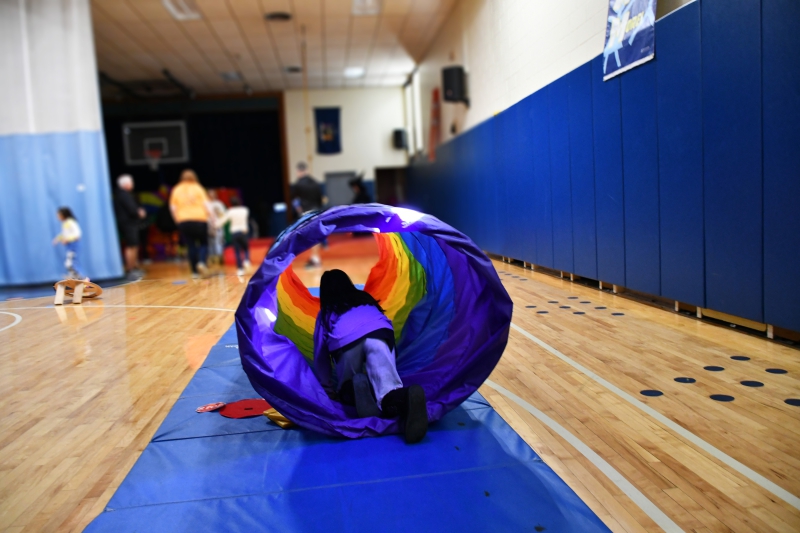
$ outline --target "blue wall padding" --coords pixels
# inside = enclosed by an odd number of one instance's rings
[[[603,74],[603,59],[601,55],[592,61],[592,87],[595,175],[598,272],[598,280],[625,286],[625,232],[622,141],[620,77],[616,77],[606,82],[602,82]]]
[[[565,76],[552,83],[548,88],[549,112],[550,166],[553,230],[553,265],[555,269],[574,273],[573,248],[571,181],[570,176],[570,135],[569,112],[569,89],[568,78]]]
[[[535,231],[530,231],[535,225],[535,212],[531,207],[535,201],[535,183],[531,176],[531,170],[534,164],[532,151],[533,133],[530,114],[531,110],[531,99],[526,99],[511,108],[515,111],[502,114],[509,117],[506,135],[510,142],[507,146],[509,160],[513,163],[507,178],[505,195],[514,214],[513,225],[506,227],[522,227],[530,230],[513,235],[503,227],[502,231],[509,242],[519,243],[512,245],[512,251],[521,246],[521,256],[510,255],[514,257],[530,263],[536,263],[537,253],[537,236]]]
[[[103,512],[87,527],[86,532],[181,531],[276,531],[331,532],[372,531],[393,532],[426,531],[449,532],[475,531],[498,532],[531,531],[538,525],[544,531],[607,532],[605,525],[476,392],[431,428],[428,437],[419,445],[407,446],[399,436],[350,440],[328,438],[302,429],[282,430],[263,417],[232,421],[215,413],[196,414],[195,407],[207,403],[255,397],[238,389],[244,373],[240,365],[208,366],[225,359],[224,351],[237,352],[230,330],[212,350],[217,356],[198,371]],[[223,368],[227,382],[215,378]]]
[[[587,63],[570,73],[567,77],[569,85],[569,128],[570,162],[574,255],[574,273],[597,280],[597,240],[595,204],[595,189],[592,105],[592,73],[591,64]]]
[[[655,43],[659,54],[657,66],[659,176],[660,196],[661,291],[674,299],[705,307],[704,270],[703,167],[701,49],[700,13],[697,9],[686,10],[685,16],[671,16],[661,21]]]
[[[800,2],[793,0],[763,0],[762,26],[769,29],[762,34],[763,57],[762,70],[763,79],[764,205],[764,310],[766,322],[795,330],[800,330],[800,277],[796,274],[800,268],[798,253],[800,249],[800,104],[800,34],[797,23],[800,19]]]
[[[761,22],[759,1],[729,2],[722,0],[703,0],[702,5],[702,55],[703,101],[706,272],[706,301],[707,307],[758,321],[763,321],[762,167]]]
[[[626,286],[654,295],[660,295],[659,203],[658,180],[658,142],[656,120],[656,66],[654,62],[649,62],[621,76],[622,114],[622,139],[625,210]]]
[[[592,60],[439,148],[448,158],[410,167],[408,184],[411,203],[463,230],[487,251],[649,293],[800,331],[800,276],[794,275],[800,262],[800,149],[800,33],[794,27],[800,4],[792,0],[705,1],[689,3],[656,23],[656,59],[603,83],[601,56]]]
[[[511,175],[513,164],[509,159],[509,152],[508,145],[512,140],[510,135],[505,135],[512,130],[509,124],[509,120],[514,115],[507,113],[497,115],[497,120],[491,122],[492,132],[492,148],[490,154],[492,158],[490,164],[494,170],[489,181],[496,192],[495,205],[495,219],[491,221],[495,226],[495,242],[503,249],[513,250],[515,253],[514,257],[522,257],[522,241],[515,246],[514,239],[500,230],[503,226],[508,228],[514,218],[514,206],[507,194],[509,184],[513,179]],[[498,209],[504,201],[507,209]]]
[[[533,156],[533,167],[531,176],[534,182],[534,201],[532,206],[535,211],[534,218],[535,224],[534,228],[536,239],[536,264],[549,268],[554,268],[553,237],[553,223],[551,181],[549,121],[548,90],[542,90],[535,93],[530,97],[532,105],[529,112],[531,121],[532,137],[531,151]]]
[[[84,274],[96,279],[108,279],[121,276],[123,272],[115,219],[113,213],[104,138],[100,130],[59,133],[3,135],[0,139],[0,285],[18,285],[50,282],[62,279],[66,273],[64,265],[65,251],[63,246],[53,247],[51,241],[62,230],[55,211],[61,206],[69,206],[78,220],[83,233],[79,258]]]

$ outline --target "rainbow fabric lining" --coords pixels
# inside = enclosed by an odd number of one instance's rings
[[[403,234],[393,233],[376,233],[375,237],[379,248],[379,260],[370,272],[364,290],[372,295],[383,307],[386,315],[393,323],[396,341],[399,341],[409,315],[426,293],[426,274],[423,266],[413,255],[404,241]],[[313,336],[316,318],[320,308],[319,298],[312,295],[299,279],[291,266],[281,274],[277,285],[278,315],[274,327],[275,332],[288,338],[294,343],[307,360],[313,361]]]

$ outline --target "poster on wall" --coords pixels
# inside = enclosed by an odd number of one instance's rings
[[[317,154],[337,154],[341,152],[340,108],[336,107],[332,108],[314,108],[317,143]]]
[[[654,57],[655,44],[655,22],[656,0],[609,0],[609,5],[604,53],[604,81],[633,68],[650,60]]]

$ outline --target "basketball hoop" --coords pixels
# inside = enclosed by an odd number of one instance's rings
[[[153,148],[151,149],[145,150],[145,155],[147,162],[149,166],[152,171],[157,171],[158,167],[162,154],[162,150],[157,148]]]

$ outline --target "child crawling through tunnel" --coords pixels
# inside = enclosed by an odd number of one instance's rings
[[[355,287],[346,273],[340,270],[329,270],[322,275],[320,286],[320,309],[314,330],[314,372],[329,397],[348,405],[355,405],[360,417],[375,416],[386,418],[400,418],[406,443],[418,443],[426,434],[428,422],[424,389],[417,384],[405,388],[397,372],[393,326],[376,300],[370,294]]]

